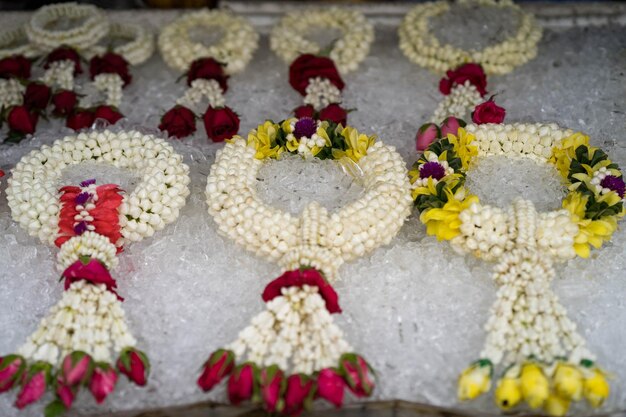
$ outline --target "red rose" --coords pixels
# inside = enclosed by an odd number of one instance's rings
[[[233,351],[219,349],[212,353],[203,367],[203,371],[197,382],[198,386],[204,391],[206,392],[210,390],[216,385],[225,377],[231,374],[234,367],[234,363],[235,359]]]
[[[67,119],[66,122],[66,126],[76,131],[86,128],[88,128],[92,126],[95,120],[95,115],[93,111],[87,110],[83,110],[72,113]]]
[[[54,105],[53,114],[57,116],[66,116],[71,113],[74,109],[77,103],[77,95],[73,91],[65,90],[60,90],[52,96],[52,104]]]
[[[257,371],[256,366],[252,363],[247,362],[241,365],[237,366],[230,376],[227,385],[227,389],[229,400],[233,405],[237,405],[246,400],[250,399],[253,395],[255,391],[255,387],[257,384]]]
[[[187,84],[191,86],[192,81],[199,78],[210,80],[212,79],[218,82],[224,93],[226,92],[228,87],[227,84],[228,77],[224,73],[223,66],[212,58],[202,58],[196,60],[192,63],[188,72],[187,73]]]
[[[97,107],[95,111],[94,119],[103,119],[111,124],[115,124],[116,122],[124,117],[121,113],[111,106],[106,105],[102,105]]]
[[[374,388],[374,382],[370,376],[373,372],[368,363],[359,355],[352,353],[345,353],[340,359],[340,370],[345,377],[346,384],[357,397],[363,397],[370,396]]]
[[[57,61],[70,60],[74,62],[74,74],[81,74],[82,72],[80,56],[76,50],[70,47],[59,47],[54,50],[47,55],[45,60],[44,67],[46,69],[50,68],[50,64]]]
[[[489,100],[477,106],[472,113],[472,121],[477,124],[494,123],[498,124],[503,122],[506,114],[506,110],[504,108],[497,106],[492,97]]]
[[[416,149],[418,152],[422,152],[428,148],[431,144],[441,137],[441,132],[439,128],[436,124],[432,123],[426,123],[419,128],[416,137]]]
[[[215,142],[221,142],[236,135],[239,129],[240,121],[238,116],[227,106],[220,108],[214,108],[209,106],[203,117],[207,136]]]
[[[14,56],[5,58],[0,60],[0,78],[9,78],[14,77],[24,79],[30,78],[31,72],[31,61],[21,55],[16,55]]]
[[[298,107],[293,111],[295,115],[295,117],[299,119],[302,118],[308,117],[309,118],[314,118],[315,112],[315,108],[311,105],[303,105]]]
[[[487,81],[485,73],[481,65],[474,63],[468,63],[460,66],[453,70],[446,71],[447,78],[441,78],[439,86],[440,92],[445,95],[449,95],[453,86],[458,85],[463,85],[467,81],[468,81],[477,88],[478,91],[483,97],[486,93],[486,89]]]
[[[319,119],[323,121],[329,121],[346,126],[347,120],[347,111],[340,106],[340,105],[335,103],[331,103],[320,111],[319,115]]]
[[[169,136],[179,138],[185,137],[193,134],[196,130],[195,114],[189,109],[183,106],[176,106],[171,109],[163,116],[159,125],[159,129],[167,132]]]
[[[310,54],[305,54],[300,56],[290,65],[289,76],[289,81],[291,86],[303,96],[306,94],[306,88],[311,78],[319,77],[328,79],[333,84],[341,91],[345,85],[334,63],[330,58],[317,56]]]
[[[150,364],[148,358],[144,353],[133,348],[127,348],[121,353],[117,363],[118,372],[127,376],[129,380],[140,386],[144,386],[146,384],[150,369]]]
[[[110,52],[108,52],[101,56],[96,56],[91,59],[90,64],[90,76],[92,81],[96,75],[107,73],[118,74],[124,82],[124,86],[128,85],[132,79],[128,69],[129,65],[127,61],[120,55]]]
[[[11,109],[8,115],[7,119],[10,130],[24,135],[28,134],[32,134],[35,132],[38,119],[38,114],[29,110],[26,106],[22,105],[23,106],[16,106]]]
[[[29,83],[24,94],[24,105],[30,109],[42,110],[46,108],[50,100],[51,92],[51,88],[45,84],[37,82],[32,82],[34,83]]]

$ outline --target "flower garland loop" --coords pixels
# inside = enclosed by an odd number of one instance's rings
[[[110,29],[106,39],[110,41],[113,39],[120,39],[128,41],[111,49],[112,52],[121,56],[131,65],[140,65],[149,59],[154,52],[155,46],[152,33],[143,25],[139,24],[128,23],[112,22],[110,25]],[[102,55],[107,52],[107,47],[99,45],[94,45],[87,51],[86,56],[91,57],[97,55]]]
[[[449,44],[442,45],[433,35],[429,27],[429,19],[450,10],[450,4],[446,1],[429,2],[417,5],[407,14],[399,28],[400,48],[409,60],[419,65],[427,68],[437,73],[441,73],[469,62],[481,64],[487,74],[505,74],[510,72],[516,67],[522,65],[535,57],[537,52],[537,44],[543,32],[537,24],[533,15],[525,12],[510,0],[458,0],[459,5],[477,4],[483,7],[505,8],[520,14],[520,23],[516,33],[512,35],[501,43],[489,46],[481,50],[471,50],[467,51]]]
[[[342,8],[332,7],[328,9],[309,10],[289,12],[280,20],[279,24],[273,27],[270,36],[270,48],[284,61],[289,64],[302,54],[319,55],[324,48],[311,40],[305,38],[304,34],[311,29],[330,28],[340,30],[343,35],[331,45],[328,57],[334,61],[339,71],[344,75],[357,69],[359,65],[367,56],[374,37],[373,25],[358,11]]]
[[[603,372],[594,362],[595,358],[549,286],[555,274],[553,263],[566,261],[576,256],[588,258],[591,247],[600,248],[616,230],[618,220],[626,214],[624,203],[626,188],[621,171],[602,150],[590,145],[588,136],[550,124],[470,124],[431,144],[410,171],[414,201],[429,234],[450,242],[457,251],[497,263],[493,277],[500,288],[486,326],[487,340],[479,359],[463,372],[459,380],[459,399],[472,399],[490,390],[494,368],[501,363],[504,370],[495,390],[496,403],[506,411],[524,401],[532,408],[542,407],[550,415],[564,415],[571,402],[585,398],[594,407],[600,406],[610,391]],[[569,189],[560,210],[538,214],[531,201],[518,199],[507,209],[481,204],[478,198],[464,188],[465,176],[474,158],[492,155],[527,158],[554,165]]]
[[[341,312],[337,295],[331,284],[337,277],[337,270],[344,263],[391,241],[409,213],[411,201],[404,163],[395,150],[352,128],[305,117],[276,123],[267,121],[249,133],[248,138],[235,137],[220,150],[208,178],[206,193],[209,212],[215,220],[221,233],[258,255],[278,263],[285,272],[266,287],[262,296],[268,309],[256,316],[232,344],[211,354],[198,381],[199,387],[208,392],[224,378],[229,376],[228,391],[230,401],[235,404],[254,398],[253,393],[260,389],[265,410],[296,416],[318,396],[338,407],[342,405],[345,386],[357,397],[370,396],[374,387],[372,370],[364,359],[353,351],[332,319],[332,314]],[[332,214],[315,202],[308,205],[298,218],[259,201],[255,188],[257,172],[266,160],[279,158],[284,152],[325,159],[333,159],[348,165],[358,164],[363,173],[364,196]]]
[[[21,55],[27,58],[32,58],[37,56],[41,53],[34,45],[30,43],[25,31],[24,25],[13,29],[0,31],[0,59],[6,58],[8,57]]]

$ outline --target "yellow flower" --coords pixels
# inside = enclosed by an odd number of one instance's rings
[[[458,382],[458,397],[461,401],[474,399],[484,393],[488,392],[491,386],[491,379],[492,367],[491,362],[481,360],[473,364],[465,370],[463,372],[460,376]]]
[[[278,157],[283,150],[276,142],[277,133],[280,126],[270,121],[267,121],[263,124],[258,126],[257,129],[253,130],[249,133],[247,142],[249,147],[253,147],[256,151],[255,158],[259,159],[274,158]]]
[[[459,128],[456,136],[452,134],[447,134],[448,141],[454,146],[454,150],[461,161],[463,171],[468,170],[470,162],[473,157],[478,155],[478,149],[475,145],[470,145],[474,140],[475,138],[473,134],[469,133],[463,128]]]
[[[283,131],[288,134],[293,132],[292,126],[291,126],[293,121],[294,122],[298,120],[295,118],[290,118],[283,121],[281,126]]]
[[[584,395],[587,401],[594,407],[600,407],[606,398],[609,396],[610,388],[603,371],[598,368],[594,368],[589,372],[591,373],[584,378]]]
[[[553,147],[551,156],[549,161],[555,165],[564,179],[568,177],[571,161],[575,156],[575,151],[579,146],[584,145],[589,146],[589,137],[579,132],[577,132],[566,138],[562,139],[560,143]],[[590,148],[590,151],[595,151],[595,148]]]
[[[328,122],[325,121],[321,123],[320,127],[317,128],[316,134],[325,140],[325,146],[328,147],[332,146],[332,143],[328,134],[326,130],[328,126]],[[324,146],[320,147],[316,145],[311,150],[311,152],[314,156],[318,154],[324,147]]]
[[[579,192],[571,192],[564,200],[562,204],[564,209],[566,209],[570,212],[572,222],[578,225],[579,229],[578,233],[574,240],[574,248],[578,256],[586,258],[590,255],[590,245],[599,248],[602,246],[603,242],[609,240],[614,231],[617,229],[617,221],[615,216],[608,216],[602,219],[595,220],[585,219],[585,207],[588,201],[588,197]],[[612,198],[608,192],[606,199],[609,203],[613,200],[607,200]]]
[[[349,127],[345,127],[341,133],[345,140],[347,147],[348,148],[344,151],[333,149],[333,155],[335,159],[339,159],[345,155],[357,163],[361,157],[366,156],[368,148],[375,142],[375,136],[368,136],[364,134],[360,134],[355,128]]]
[[[442,208],[433,208],[423,211],[420,216],[420,221],[426,225],[427,230],[427,234],[436,236],[438,240],[450,240],[459,235],[461,223],[459,216],[462,211],[468,208],[474,203],[478,203],[479,199],[474,195],[465,196],[465,190],[461,187],[455,196],[446,187],[445,192],[449,199]],[[429,188],[433,183],[429,180]]]
[[[544,411],[549,415],[555,417],[559,417],[564,416],[567,412],[569,408],[570,402],[568,399],[561,397],[555,393],[551,393],[547,399],[544,404]]]
[[[520,386],[520,382],[518,378],[503,377],[499,382],[495,392],[495,401],[498,406],[499,407],[504,410],[508,410],[516,406],[521,400],[522,396]]]
[[[524,399],[531,408],[540,408],[549,396],[549,381],[538,364],[530,362],[523,365],[521,371],[520,380],[522,395]]]
[[[562,362],[556,367],[553,377],[553,384],[556,394],[564,400],[569,400],[578,401],[582,398],[583,386],[583,375],[581,371],[577,366]]]

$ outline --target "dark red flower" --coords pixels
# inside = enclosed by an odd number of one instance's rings
[[[111,366],[104,364],[98,364],[94,370],[89,386],[91,392],[97,403],[102,403],[105,399],[115,388],[117,382],[118,376],[115,370]]]
[[[284,383],[285,381],[283,372],[275,365],[262,369],[260,373],[260,389],[261,395],[266,411],[270,413],[281,412],[284,407],[284,402],[282,398]]]
[[[315,114],[315,110],[313,106],[311,105],[303,105],[298,107],[293,111],[294,113],[296,118],[303,118],[307,117],[309,118],[313,118]]]
[[[11,109],[8,115],[7,119],[10,130],[24,135],[31,134],[35,132],[38,119],[38,114],[29,110],[26,106],[22,105],[23,106],[16,106]]]
[[[31,61],[21,55],[16,55],[6,58],[0,59],[0,78],[9,78],[13,77],[22,79],[26,79],[30,78],[31,72]]]
[[[0,358],[0,393],[5,392],[13,388],[16,382],[18,382],[22,375],[25,369],[25,361],[21,356],[15,355],[7,355],[7,356]]]
[[[116,122],[124,117],[121,113],[111,106],[106,105],[102,105],[97,107],[95,111],[94,118],[97,119],[103,119],[111,124],[115,124]]]
[[[494,123],[498,124],[503,122],[505,118],[506,112],[505,108],[499,107],[493,100],[493,96],[489,100],[475,107],[474,111],[472,113],[472,121],[476,124]]]
[[[75,399],[76,395],[78,391],[78,387],[74,387],[66,385],[62,380],[57,381],[56,393],[58,398],[62,402],[66,409],[69,409],[72,405]]]
[[[319,112],[319,119],[329,121],[346,126],[348,114],[346,110],[342,108],[339,104],[331,103]]]
[[[446,71],[447,78],[441,78],[439,86],[440,92],[445,95],[449,95],[452,89],[456,85],[463,85],[467,80],[476,87],[478,92],[483,96],[486,94],[486,89],[487,81],[485,73],[481,65],[474,63],[468,63],[460,66],[453,70]]]
[[[294,374],[288,377],[284,399],[285,405],[284,411],[286,415],[293,416],[299,415],[310,403],[315,393],[315,383],[311,378],[303,374]]]
[[[133,348],[128,348],[121,352],[120,356],[117,362],[117,368],[119,372],[127,376],[129,380],[140,386],[145,386],[150,370],[150,364],[146,354]]]
[[[28,405],[40,399],[45,393],[47,388],[50,383],[51,373],[51,365],[42,362],[38,362],[31,366],[24,375],[20,392],[19,391],[15,405],[18,409],[22,409]]]
[[[339,373],[339,372],[331,368],[326,368],[321,370],[317,378],[317,386],[318,388],[317,395],[333,404],[338,408],[342,405],[343,401],[345,381]]]
[[[250,399],[253,395],[257,371],[255,365],[251,363],[245,363],[245,364],[238,366],[232,373],[229,378],[227,390],[229,399],[232,404],[237,405],[246,400]]]
[[[199,78],[210,80],[212,79],[218,82],[224,93],[226,92],[228,88],[227,81],[229,77],[224,72],[223,65],[219,63],[213,58],[203,58],[193,61],[187,74],[187,84],[191,86],[192,81]]]
[[[203,117],[207,135],[213,142],[221,142],[236,135],[239,129],[240,121],[238,115],[227,106],[219,108],[214,108],[209,106]]]
[[[353,353],[343,354],[340,360],[340,369],[343,373],[348,386],[353,393],[358,397],[370,396],[374,388],[374,383],[369,374],[373,373],[368,363],[359,355]]]
[[[23,102],[26,107],[32,110],[42,110],[46,108],[50,100],[51,92],[51,88],[43,83],[33,82],[28,84],[24,94],[24,100]]]
[[[327,79],[341,91],[345,85],[334,63],[330,58],[317,56],[310,54],[304,54],[295,59],[290,67],[289,74],[289,81],[291,86],[302,95],[304,96],[310,79],[318,77]]]
[[[202,374],[197,381],[198,386],[204,391],[206,392],[210,390],[222,380],[223,378],[231,373],[234,367],[234,354],[231,350],[219,349],[211,354],[208,360],[204,365]]]
[[[189,109],[183,106],[177,105],[164,114],[159,125],[159,129],[167,132],[169,136],[179,138],[185,137],[193,134],[196,130],[196,125],[195,114]]]
[[[124,82],[124,86],[128,85],[133,78],[129,72],[129,63],[120,55],[110,52],[108,52],[103,55],[93,57],[90,62],[90,77],[93,81],[96,75],[107,73],[118,74]]]
[[[76,351],[67,355],[64,359],[59,377],[59,380],[65,385],[70,387],[84,383],[90,378],[93,364],[92,358],[86,353],[80,351]]]
[[[301,287],[304,285],[314,286],[318,287],[320,296],[325,300],[327,310],[331,313],[341,313],[341,309],[338,303],[338,296],[333,288],[316,269],[311,268],[309,269],[302,269],[287,271],[267,285],[264,290],[262,296],[263,300],[267,302],[281,295],[281,289],[291,287]]]
[[[74,75],[82,73],[81,62],[80,56],[76,50],[70,47],[63,46],[57,48],[49,53],[46,57],[44,65],[45,70],[49,68],[51,63],[58,61],[69,60],[74,62]]]
[[[88,128],[92,126],[95,120],[95,113],[90,110],[82,110],[71,113],[66,120],[66,126],[76,131],[83,129]]]
[[[54,107],[52,111],[54,115],[64,117],[72,113],[76,106],[77,102],[77,95],[73,91],[67,90],[61,90],[52,95],[52,103]]]

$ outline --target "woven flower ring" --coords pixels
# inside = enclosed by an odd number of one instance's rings
[[[16,353],[0,359],[1,392],[19,386],[16,407],[22,408],[38,400],[49,390],[55,394],[55,399],[46,410],[46,415],[57,415],[71,406],[80,389],[86,386],[99,404],[114,388],[120,371],[137,385],[145,385],[149,370],[147,355],[135,348],[136,341],[128,329],[121,303],[123,299],[116,291],[116,281],[110,273],[118,263],[117,256],[126,244],[143,240],[176,220],[189,192],[188,168],[171,146],[160,139],[134,131],[116,133],[93,131],[67,137],[28,153],[14,168],[6,192],[13,219],[32,236],[59,248],[57,259],[65,291],[62,298],[41,322],[39,327]],[[97,184],[95,179],[88,179],[76,185],[58,186],[64,168],[85,162],[106,164],[136,172],[142,179],[131,193],[114,184]]]
[[[603,151],[590,145],[588,136],[550,124],[473,124],[431,144],[410,171],[414,201],[428,234],[450,242],[455,250],[495,263],[493,278],[499,289],[485,328],[487,335],[485,346],[477,359],[459,377],[458,395],[461,400],[472,399],[490,390],[494,371],[501,372],[494,393],[497,404],[506,411],[525,401],[533,409],[541,407],[550,415],[565,415],[570,404],[584,398],[594,407],[600,406],[609,393],[604,371],[596,365],[595,358],[551,288],[550,283],[555,276],[554,262],[564,262],[577,256],[588,258],[591,248],[600,248],[617,228],[617,221],[625,214],[623,202],[625,187],[622,173]],[[536,211],[532,202],[519,198],[506,209],[483,204],[464,187],[465,176],[474,158],[501,155],[512,158],[524,157],[554,165],[569,190],[560,210],[542,213]]]
[[[158,44],[163,59],[169,67],[185,73],[188,90],[176,101],[176,105],[163,115],[159,128],[173,137],[180,138],[193,134],[196,130],[196,119],[201,117],[204,123],[207,137],[216,142],[221,142],[237,134],[240,122],[239,117],[231,108],[225,105],[224,93],[228,90],[228,76],[242,72],[251,60],[258,46],[259,35],[247,20],[227,10],[203,10],[181,16],[165,27],[159,36]],[[220,29],[224,34],[218,42],[209,46],[193,39],[193,31],[200,29],[209,33]]]
[[[345,385],[358,397],[371,395],[374,385],[372,371],[364,359],[355,353],[333,321],[333,314],[341,312],[337,295],[332,285],[338,278],[337,271],[344,262],[354,259],[390,242],[402,225],[410,210],[411,200],[404,162],[394,148],[375,141],[374,137],[359,133],[353,128],[326,122],[316,122],[309,118],[293,119],[277,123],[267,121],[249,133],[248,138],[234,137],[219,153],[209,175],[206,192],[209,211],[219,227],[219,231],[250,251],[279,264],[285,272],[266,287],[262,295],[267,309],[256,316],[233,343],[211,354],[197,383],[207,392],[227,376],[230,402],[237,404],[245,400],[262,401],[267,411],[295,415],[317,398],[325,399],[338,407],[342,404]],[[362,180],[365,191],[361,198],[332,214],[315,202],[308,205],[300,216],[296,217],[266,204],[259,199],[256,188],[257,172],[266,161],[279,158],[283,153],[297,154],[298,141],[305,137],[321,139],[307,156],[335,160],[348,159],[363,172]]]

